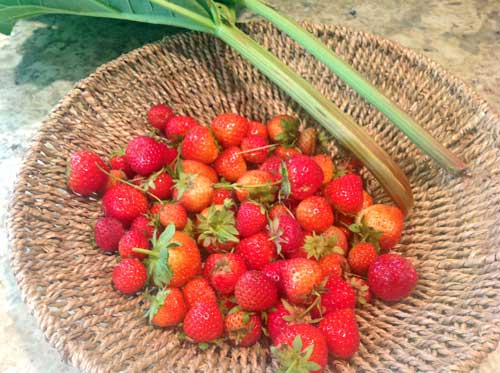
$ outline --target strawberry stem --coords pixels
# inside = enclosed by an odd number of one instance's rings
[[[243,151],[238,152],[235,154],[241,154],[252,153],[252,152],[261,150],[273,148],[279,145],[280,144],[270,144],[268,145],[259,147],[245,150]]]
[[[144,255],[152,256],[156,258],[159,258],[159,254],[158,253],[151,250],[144,249],[140,248],[133,248],[132,251],[137,253],[146,254]]]

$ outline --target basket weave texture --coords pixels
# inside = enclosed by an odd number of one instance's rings
[[[73,89],[51,113],[29,151],[18,179],[10,210],[9,234],[12,252],[11,263],[21,292],[48,339],[68,362],[86,371],[208,371],[269,372],[275,370],[265,343],[246,349],[239,349],[223,344],[201,351],[192,344],[178,340],[174,331],[151,328],[142,314],[144,307],[142,297],[122,297],[111,288],[111,272],[118,259],[98,252],[92,246],[92,222],[101,215],[99,202],[70,194],[66,189],[66,161],[71,153],[83,149],[91,149],[103,156],[126,144],[128,139],[146,131],[145,111],[154,103],[165,102],[177,112],[191,115],[206,124],[219,112],[237,112],[256,120],[267,121],[271,116],[285,112],[296,113],[310,123],[314,123],[298,106],[228,47],[208,35],[187,33],[143,47],[103,66]],[[433,62],[397,44],[372,35],[340,27],[304,24],[314,33],[409,112],[441,142],[458,154],[470,165],[470,177],[451,177],[420,152],[376,110],[365,102],[327,69],[292,41],[265,22],[246,26],[249,33],[307,79],[369,131],[380,145],[387,150],[409,177],[415,197],[415,209],[406,221],[403,238],[397,250],[412,260],[421,277],[412,297],[391,306],[378,301],[357,311],[362,343],[359,351],[350,362],[332,362],[330,369],[370,371],[467,371],[477,366],[497,346],[500,333],[500,266],[498,244],[500,237],[500,179],[499,120],[476,94]],[[377,182],[367,175],[368,190],[381,202],[389,202]]]

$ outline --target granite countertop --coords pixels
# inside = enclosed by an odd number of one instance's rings
[[[159,39],[169,31],[165,28],[117,21],[71,17],[51,16],[18,23],[10,37],[0,35],[0,168],[2,172],[0,179],[0,338],[0,372],[68,372],[76,370],[61,362],[57,352],[49,346],[27,308],[22,302],[9,267],[5,226],[7,203],[23,156],[31,139],[50,110],[70,89],[75,82],[84,78],[100,65],[148,42]],[[414,49],[435,60],[476,89],[490,104],[493,110],[500,113],[500,95],[495,94],[500,84],[500,2],[496,0],[409,0],[404,2],[395,0],[298,0],[269,0],[274,6],[297,19],[344,25],[357,29],[379,34]],[[496,350],[478,371],[491,373],[500,367],[500,350]]]

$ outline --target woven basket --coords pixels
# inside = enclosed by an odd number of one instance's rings
[[[102,254],[92,247],[92,222],[101,215],[100,204],[94,200],[75,196],[66,190],[65,162],[72,152],[89,148],[104,156],[127,143],[128,138],[146,132],[145,111],[154,103],[165,102],[177,112],[191,115],[207,124],[219,112],[231,111],[264,122],[277,113],[294,112],[313,123],[289,98],[222,43],[206,35],[187,33],[143,47],[103,66],[73,89],[50,114],[27,155],[17,183],[12,203],[9,231],[12,250],[12,267],[24,298],[50,342],[68,362],[86,371],[217,371],[262,372],[275,370],[265,343],[246,349],[220,344],[202,352],[190,343],[180,341],[173,330],[153,329],[142,315],[143,298],[119,296],[111,287],[111,271],[118,258]],[[381,115],[301,48],[265,22],[247,26],[248,32],[301,74],[369,131],[400,165],[411,181],[416,201],[415,209],[406,222],[403,238],[397,249],[416,264],[421,279],[413,294],[403,302],[388,305],[378,301],[357,311],[362,342],[359,351],[350,362],[332,362],[330,369],[373,371],[468,371],[477,366],[497,345],[500,333],[499,263],[498,244],[500,237],[500,181],[499,120],[476,94],[433,62],[392,42],[367,34],[340,27],[313,25],[306,26],[408,111],[440,141],[470,164],[470,177],[453,177],[439,169]],[[367,176],[369,190],[379,201],[389,202],[374,179]]]

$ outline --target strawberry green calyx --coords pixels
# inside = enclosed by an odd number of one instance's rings
[[[307,254],[307,258],[314,258],[317,260],[326,255],[336,253],[336,254],[345,255],[344,250],[337,245],[337,236],[332,236],[328,237],[322,234],[318,235],[313,232],[312,234],[305,237],[304,249]]]
[[[277,347],[275,346],[271,347],[271,352],[273,356],[278,362],[280,367],[278,371],[281,373],[289,372],[300,373],[307,373],[313,371],[317,371],[321,369],[321,365],[309,360],[314,350],[314,344],[311,343],[308,347],[303,350],[303,343],[299,334],[293,340],[292,346],[290,346],[283,344]]]
[[[278,197],[279,200],[285,200],[290,196],[291,192],[291,186],[288,173],[288,170],[286,166],[285,162],[281,162],[279,170],[279,172],[281,176],[281,185]]]
[[[380,253],[380,245],[379,241],[383,234],[383,232],[378,231],[367,225],[364,216],[360,223],[351,224],[348,229],[355,234],[355,243],[363,242],[367,242],[372,244],[376,248],[378,253]]]
[[[196,215],[200,222],[197,226],[196,229],[199,234],[198,241],[200,243],[205,247],[214,246],[221,243],[231,242],[238,243],[238,232],[235,226],[236,224],[234,213],[231,209],[233,202],[227,198],[222,205],[213,205],[209,207],[207,216],[200,214]]]
[[[282,245],[281,245],[284,241],[282,237],[283,231],[280,227],[280,222],[278,217],[273,218],[275,219],[269,220],[267,227],[267,229],[271,240],[273,240],[276,246],[277,254],[278,256],[282,256]]]
[[[168,295],[171,291],[170,289],[160,289],[154,296],[148,293],[144,294],[145,298],[149,300],[150,300],[150,305],[149,309],[145,312],[145,315],[148,319],[151,324],[152,320],[159,310],[163,305]]]
[[[279,144],[289,148],[294,147],[297,142],[299,135],[299,124],[300,124],[299,120],[295,118],[288,117],[284,118],[280,121],[283,131],[277,135],[276,140]]]
[[[178,174],[178,178],[174,181],[174,186],[177,191],[177,195],[175,199],[180,200],[185,192],[190,188],[191,188],[194,183],[195,179],[199,176],[196,174],[188,174],[181,172]]]

